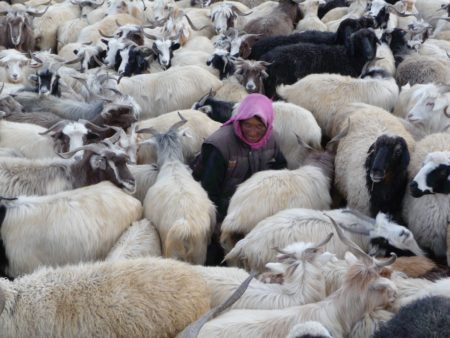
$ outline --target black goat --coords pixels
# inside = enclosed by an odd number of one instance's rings
[[[317,73],[335,73],[357,77],[361,74],[364,64],[369,61],[374,59],[379,41],[374,32],[368,29],[362,29],[351,35],[346,45],[332,45],[304,43],[279,47],[265,54],[261,59],[267,62],[271,62],[271,65],[267,67],[268,78],[264,79],[265,94],[269,97],[274,97],[276,93],[276,87],[281,84],[293,84],[298,80],[310,74]]]
[[[248,59],[260,60],[262,56],[277,47],[301,43],[309,43],[334,45],[338,44],[343,45],[350,37],[353,33],[363,28],[375,27],[376,24],[374,19],[367,17],[363,17],[359,19],[346,19],[342,21],[335,33],[331,32],[309,31],[287,35],[268,37],[262,39],[253,44]]]
[[[386,42],[389,46],[394,56],[396,67],[400,64],[407,55],[411,54],[411,50],[408,48],[406,36],[407,32],[404,30],[399,28],[395,28],[392,32],[386,32],[382,34],[381,41]]]
[[[192,109],[201,111],[207,115],[211,119],[218,122],[223,123],[231,118],[233,109],[235,104],[234,102],[223,101],[214,99],[212,92],[210,92],[204,96],[198,101],[193,105]]]
[[[144,74],[148,69],[150,64],[149,60],[152,56],[155,57],[154,52],[150,48],[139,46],[131,45],[126,48],[118,53],[120,56],[120,65],[118,68],[118,73],[122,76],[129,77],[133,75]],[[117,55],[115,60],[118,60]]]
[[[229,51],[222,49],[216,49],[213,54],[208,60],[206,64],[219,71],[219,76],[220,80],[228,77],[234,74],[235,68],[234,62],[235,58],[231,56]]]
[[[439,296],[432,296],[423,298],[416,301],[401,308],[399,312],[389,321],[385,324],[374,334],[374,338],[392,338],[397,337],[420,338],[426,337],[433,338],[450,337],[450,326],[448,321],[448,317],[450,312],[450,298]]]
[[[30,76],[30,80],[35,83],[35,87],[30,87],[26,86],[18,91],[29,91],[37,93],[40,95],[53,95],[61,98],[61,91],[59,82],[60,76],[56,73],[48,69],[44,69]]]
[[[368,155],[365,162],[366,178],[366,184],[370,197],[370,208],[371,216],[375,216],[379,211],[393,216],[396,220],[400,218],[396,214],[401,211],[402,202],[406,187],[408,178],[407,169],[410,159],[409,151],[406,142],[402,137],[396,136],[381,135],[377,139],[371,146],[368,151]]]
[[[335,8],[340,7],[348,7],[349,5],[348,0],[331,0],[329,1],[328,1],[324,4],[319,6],[318,13],[318,17],[321,19],[326,13]]]

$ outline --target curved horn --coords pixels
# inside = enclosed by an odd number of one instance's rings
[[[107,35],[103,33],[101,29],[98,30],[99,33],[102,37],[110,39],[110,38],[114,38],[114,36],[112,35]]]
[[[357,210],[353,209],[345,209],[341,212],[345,213],[349,213],[373,225],[377,224],[376,223],[376,220],[364,214]]]
[[[189,122],[180,114],[182,113],[178,112],[178,116],[180,117],[181,121],[179,121],[172,125],[169,129],[169,131],[178,129],[180,127],[186,123]]]
[[[450,118],[450,112],[448,110],[449,106],[447,106],[443,109],[445,110],[443,111],[445,116],[448,118]]]
[[[207,94],[200,98],[200,100],[196,103],[199,105],[203,106],[205,103],[207,99],[208,98],[210,97],[213,89],[211,88],[209,92]]]
[[[94,131],[99,132],[105,132],[109,130],[111,128],[109,127],[103,127],[99,126],[88,120],[80,119],[77,121],[87,126]]]
[[[328,215],[324,213],[322,214],[329,218],[337,233],[340,240],[350,248],[354,250],[358,255],[368,263],[373,263],[373,259],[356,244],[348,238],[345,235],[340,227],[333,218]]]
[[[315,247],[318,248],[323,246],[327,244],[331,239],[334,235],[334,233],[332,232],[328,234],[326,238],[322,241],[316,244]]]
[[[70,2],[74,5],[79,5],[79,2],[76,0],[70,0]]]
[[[356,227],[350,227],[344,224],[340,224],[341,227],[348,232],[349,232],[361,235],[368,236],[370,235],[370,230],[372,230],[368,228],[360,225],[357,225],[356,223],[354,224],[358,226]]]
[[[245,16],[249,15],[253,13],[253,11],[251,11],[247,13],[245,13],[240,10],[234,5],[232,5],[231,8],[235,13],[241,16]]]
[[[296,133],[294,133],[296,137],[297,141],[299,144],[301,146],[309,151],[313,151],[314,149],[303,141]]]
[[[39,135],[45,135],[51,132],[56,132],[61,130],[71,121],[66,120],[63,120],[59,121],[46,130],[46,131],[39,133]]]
[[[397,257],[397,255],[395,253],[391,252],[391,257],[388,259],[384,261],[380,261],[374,260],[375,262],[376,267],[381,268],[391,265],[396,261]]]
[[[75,59],[74,57],[74,59],[63,62],[63,64],[64,64],[68,65],[77,63],[81,61],[84,56],[84,52],[80,53],[79,53]]]
[[[189,15],[185,14],[184,15],[186,18],[189,24],[194,31],[198,31],[203,30],[203,29],[208,27],[210,25],[204,25],[203,27],[199,28],[196,27],[188,16]]]
[[[4,83],[3,81],[2,86],[0,89],[0,95],[2,93],[5,86],[5,81]]]
[[[122,26],[118,20],[119,19],[115,19],[115,24],[119,27],[121,27]]]
[[[26,12],[30,15],[34,17],[40,17],[44,15],[50,7],[51,6],[47,6],[42,12],[38,12],[34,10],[26,10]],[[42,5],[47,5],[52,1],[50,1],[45,4]]]
[[[146,8],[145,0],[141,0],[143,4],[143,11],[146,11],[147,7]]]
[[[118,90],[114,88],[106,87],[108,88],[104,88],[111,91],[118,95],[123,96],[123,94]]]
[[[78,151],[85,150],[91,151],[97,154],[101,154],[101,152],[106,146],[102,144],[98,144],[96,143],[94,144],[90,144],[84,145],[73,150],[68,152],[62,153],[57,153],[57,155],[61,157],[66,159],[71,158],[74,154],[78,152]]]
[[[151,127],[147,128],[145,128],[137,130],[136,133],[148,133],[154,136],[158,135],[159,133],[155,128]]]

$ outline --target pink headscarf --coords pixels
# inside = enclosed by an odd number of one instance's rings
[[[262,94],[249,94],[240,104],[239,109],[237,114],[229,119],[223,126],[233,124],[235,133],[237,137],[250,146],[252,150],[256,150],[264,146],[269,139],[272,133],[274,116],[273,111],[272,101]],[[240,126],[240,121],[249,119],[256,116],[260,118],[267,128],[265,134],[258,142],[252,143],[245,139]]]

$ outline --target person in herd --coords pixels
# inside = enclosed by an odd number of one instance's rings
[[[241,102],[237,114],[224,123],[222,127],[206,139],[202,146],[201,153],[195,162],[193,170],[194,178],[200,182],[211,200],[217,206],[217,224],[209,250],[219,250],[218,256],[224,256],[218,241],[220,233],[220,225],[226,215],[229,202],[238,185],[243,182],[256,172],[271,169],[281,169],[286,168],[287,162],[278,145],[273,134],[273,126],[274,114],[272,101],[262,94],[250,94]],[[208,257],[217,257],[217,255],[208,253]]]

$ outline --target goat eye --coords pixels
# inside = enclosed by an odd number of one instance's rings
[[[429,102],[425,105],[428,107],[433,108],[434,106],[434,102]]]

